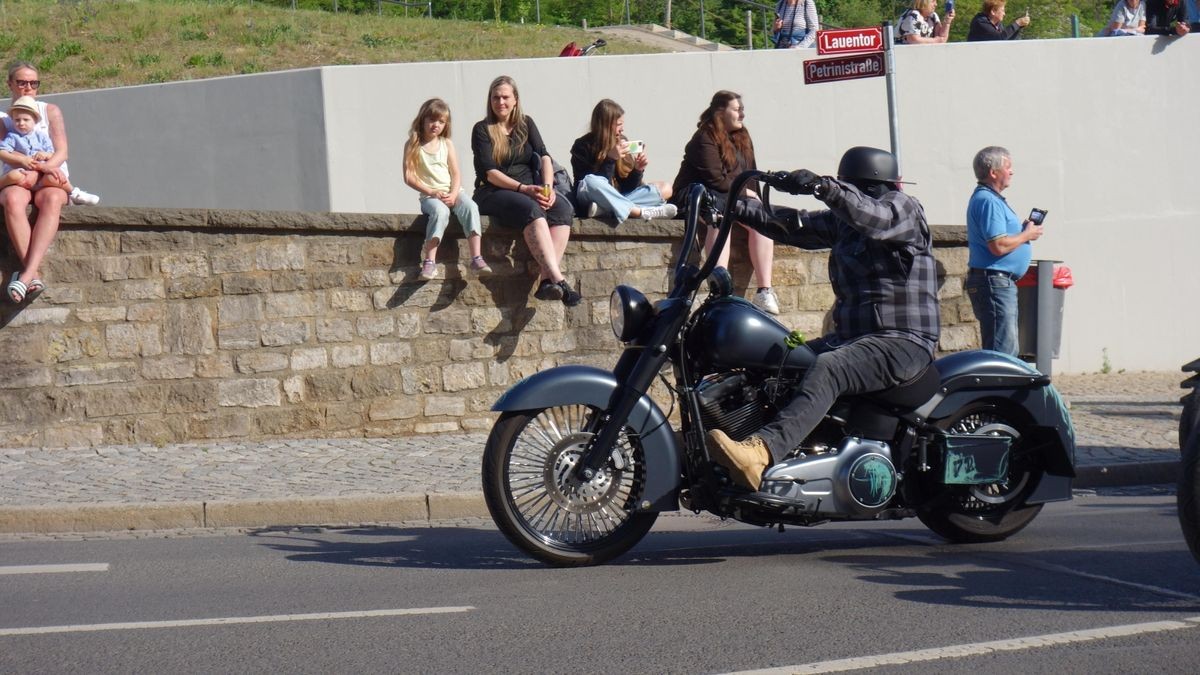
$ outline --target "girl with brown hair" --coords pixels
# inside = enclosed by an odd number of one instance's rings
[[[671,194],[670,186],[660,182],[645,184],[642,180],[648,161],[643,144],[630,144],[624,133],[624,109],[611,99],[602,99],[593,109],[589,132],[575,141],[571,150],[572,169],[576,179],[575,192],[576,202],[580,209],[585,209],[589,218],[599,215],[612,215],[619,224],[631,217],[649,220],[656,218],[673,218],[677,212],[675,205],[664,203]]]
[[[722,89],[714,94],[708,107],[700,116],[695,133],[686,145],[682,162],[672,188],[673,200],[677,207],[684,208],[688,184],[701,183],[716,195],[719,208],[723,209],[733,180],[742,172],[756,168],[753,144],[749,133],[744,124],[745,109],[740,94]],[[771,287],[771,278],[773,259],[773,240],[747,227],[749,254],[758,288],[752,301],[770,314],[778,314],[780,310],[777,297]],[[706,255],[712,255],[711,249],[717,236],[717,229],[710,227],[706,236],[705,249]],[[729,256],[728,242],[717,254],[719,266],[726,268]],[[748,188],[742,197],[758,200],[758,195]]]

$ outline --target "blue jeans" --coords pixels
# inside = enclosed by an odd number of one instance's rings
[[[420,197],[420,206],[422,213],[427,216],[426,233],[426,241],[437,238],[440,242],[448,225],[451,212],[456,216],[467,237],[481,234],[481,220],[477,205],[465,191],[460,188],[459,197],[454,207],[448,207],[437,198],[424,196]]]
[[[643,185],[626,194],[621,194],[605,177],[595,174],[588,174],[580,181],[576,193],[576,199],[581,209],[585,210],[589,204],[594,203],[598,206],[598,215],[612,215],[619,225],[627,219],[632,208],[654,207],[663,205],[665,202],[656,187],[649,185]]]
[[[1001,273],[988,273],[983,270],[971,269],[968,273],[965,289],[971,302],[974,314],[980,325],[982,342],[982,348],[997,351],[1014,356],[1018,356],[1018,332],[1017,328],[1018,308],[1018,298],[1016,280],[1011,276]]]

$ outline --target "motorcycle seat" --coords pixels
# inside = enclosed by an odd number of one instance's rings
[[[931,362],[921,373],[893,388],[867,394],[871,400],[889,407],[900,409],[907,411],[918,408],[932,397],[941,384],[941,377],[936,367]]]

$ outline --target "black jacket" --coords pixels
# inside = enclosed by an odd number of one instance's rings
[[[993,24],[989,16],[980,11],[971,21],[968,34],[967,41],[989,41],[1018,39],[1022,28],[1014,22],[1006,28],[1001,25]]]

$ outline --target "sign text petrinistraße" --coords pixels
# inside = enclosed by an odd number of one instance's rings
[[[884,74],[884,62],[880,54],[871,54],[866,56],[804,61],[805,83],[815,83],[880,76]]]

